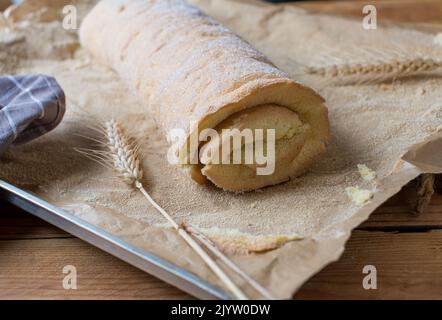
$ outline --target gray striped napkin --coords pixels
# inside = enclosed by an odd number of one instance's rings
[[[9,146],[20,144],[36,138],[53,129],[59,124],[63,117],[65,110],[65,96],[62,89],[53,77],[42,75],[21,75],[17,76],[0,76],[0,154]]]

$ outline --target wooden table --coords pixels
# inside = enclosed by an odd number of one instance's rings
[[[296,299],[442,299],[442,195],[435,195],[427,211],[419,216],[408,213],[407,192],[401,192],[381,207],[364,223],[354,231],[343,255],[339,261],[331,264],[307,282],[295,296]],[[44,299],[67,298],[94,299],[189,299],[189,295],[121,261],[9,204],[0,202],[0,299]],[[370,1],[376,4],[379,16],[378,20],[387,19],[403,23],[425,22],[419,27],[436,31],[442,21],[442,2],[438,0],[391,0],[387,1]],[[369,2],[339,1],[299,3],[304,8],[336,14],[361,16],[361,7]],[[377,270],[377,290],[363,290],[362,281],[365,275],[361,271],[365,265],[374,265]],[[62,270],[65,265],[75,265],[78,277],[76,290],[64,290],[62,284],[64,276]]]

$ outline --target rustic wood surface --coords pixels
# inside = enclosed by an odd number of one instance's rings
[[[337,15],[358,17],[362,17],[362,7],[369,4],[374,5],[377,9],[378,22],[383,22],[384,18],[386,20],[404,23],[442,23],[442,6],[440,0],[370,0],[372,1],[360,0],[352,1],[346,0],[341,1],[302,1],[296,5],[312,11]]]
[[[331,264],[307,282],[296,295],[294,299],[442,299],[442,195],[435,194],[427,211],[419,216],[410,214],[408,197],[411,185],[384,204],[364,223],[354,231],[340,260]],[[189,295],[147,274],[7,203],[0,202],[0,299],[192,299]],[[442,2],[438,0],[391,0],[387,1],[370,1],[378,8],[379,18],[404,23],[425,22],[421,25],[435,31],[442,22]],[[297,4],[307,9],[356,17],[361,16],[362,7],[367,2],[349,1],[322,1]],[[66,290],[62,288],[63,270],[64,265],[76,265],[78,275],[77,290]],[[362,284],[363,276],[362,270],[365,265],[376,266],[378,279],[376,290],[364,290]]]

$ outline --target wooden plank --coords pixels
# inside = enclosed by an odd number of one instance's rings
[[[334,15],[357,17],[363,18],[362,8],[367,5],[373,5],[377,8],[378,22],[392,21],[396,22],[413,23],[431,23],[442,24],[442,2],[439,0],[378,0],[372,1],[361,0],[359,1],[305,1],[297,2],[296,5],[308,10]]]
[[[441,194],[442,194],[442,174],[438,175],[436,175],[435,180],[435,185],[434,183],[435,191],[436,193]]]
[[[435,193],[427,209],[424,213],[417,215],[410,213],[410,205],[407,203],[410,190],[410,186],[406,187],[399,193],[390,199],[375,211],[368,220],[359,226],[358,229],[369,230],[398,230],[411,229],[416,230],[442,229],[442,195]]]
[[[0,12],[3,11],[11,5],[11,1],[9,0],[0,0]]]
[[[186,299],[190,296],[115,258],[77,239],[55,239],[0,240],[0,298],[17,299],[60,299],[64,298],[93,299]],[[330,265],[307,282],[294,298],[302,299],[442,299],[442,231],[410,233],[396,233],[355,231],[347,245],[347,249],[340,260]],[[377,268],[377,290],[363,290],[362,285],[362,268],[369,263]],[[78,290],[65,290],[62,286],[63,275],[62,270],[65,265],[75,265],[78,277]]]
[[[51,225],[40,219],[35,217],[30,214],[11,204],[4,201],[0,201],[0,239],[12,239],[49,238],[72,237],[71,235]]]
[[[0,299],[138,299],[190,299],[190,296],[167,284],[84,242],[78,239],[25,239],[23,240],[0,240]],[[64,290],[62,283],[64,276],[62,268],[67,265],[75,266],[77,273],[77,290]]]
[[[442,231],[411,233],[395,233],[354,231],[351,238],[347,244],[346,250],[340,260],[328,266],[315,276],[309,280],[295,296],[296,299],[442,299]],[[377,290],[365,290],[362,286],[363,275],[362,270],[365,265],[374,265],[377,270]]]

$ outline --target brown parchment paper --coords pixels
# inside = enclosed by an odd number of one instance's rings
[[[24,5],[8,10],[0,20],[0,73],[45,73],[55,76],[66,92],[68,110],[62,123],[55,131],[29,144],[9,150],[0,161],[0,177],[30,191],[81,218],[141,248],[168,260],[217,285],[222,286],[202,262],[139,194],[112,177],[112,173],[75,152],[73,147],[88,147],[91,143],[77,134],[94,136],[93,123],[116,117],[140,140],[149,193],[178,220],[197,226],[215,240],[245,270],[279,298],[288,298],[311,276],[329,263],[339,258],[352,229],[366,219],[372,211],[412,179],[423,172],[442,173],[442,79],[436,76],[413,77],[392,83],[336,86],[320,84],[315,77],[302,76],[303,65],[313,63],[325,50],[346,54],[354,48],[372,45],[378,49],[390,46],[393,41],[411,49],[432,48],[433,35],[392,27],[366,31],[359,21],[307,13],[290,5],[272,5],[257,1],[207,0],[190,1],[232,29],[269,57],[280,68],[296,79],[316,88],[327,100],[332,130],[332,140],[326,155],[305,175],[287,183],[240,195],[224,192],[210,185],[201,187],[192,182],[179,168],[168,164],[166,159],[167,143],[143,107],[112,71],[96,64],[79,46],[76,30],[63,30],[61,9],[64,4],[75,4],[80,20],[94,1],[58,1],[28,0]],[[362,208],[354,205],[345,194],[345,187],[357,186],[373,191],[374,198]],[[365,164],[377,173],[376,181],[364,182],[357,170],[357,164]],[[278,243],[273,240],[286,235],[288,240]],[[250,296],[259,298],[256,293],[246,288]]]

